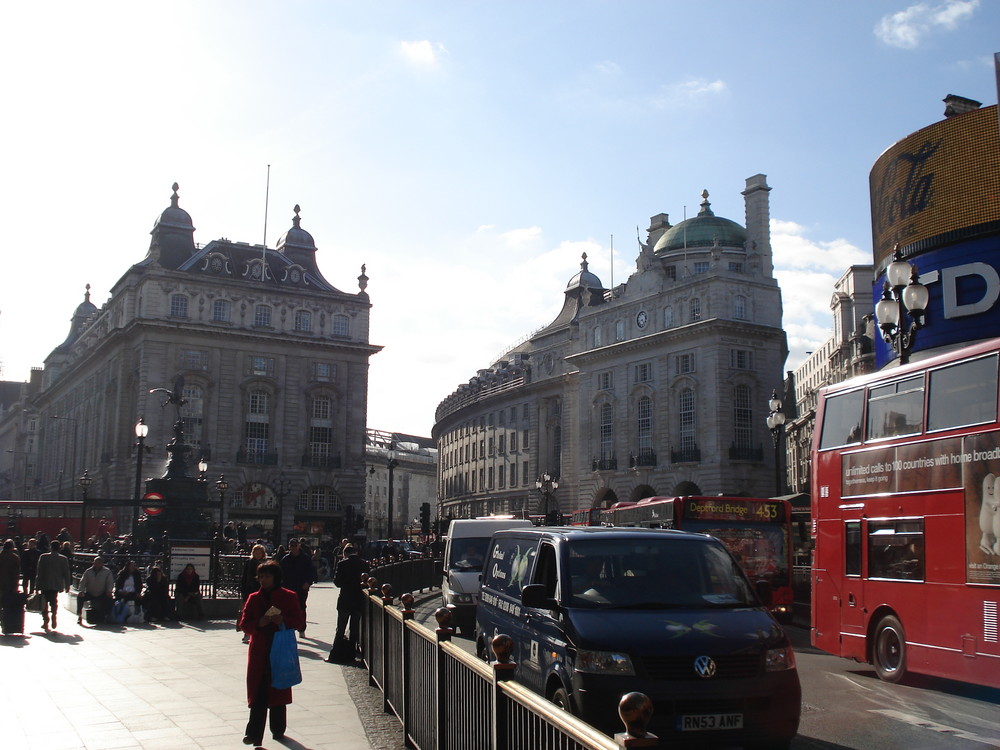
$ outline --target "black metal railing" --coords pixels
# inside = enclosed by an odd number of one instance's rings
[[[759,462],[763,461],[763,451],[762,447],[740,446],[733,444],[729,449],[729,456],[730,460],[739,460]]]
[[[385,709],[401,721],[406,746],[423,750],[514,750],[518,748],[573,750],[613,750],[619,746],[615,741],[516,682],[516,669],[513,664],[488,663],[473,656],[450,642],[452,632],[445,623],[434,632],[413,620],[413,612],[404,602],[395,607],[390,587],[374,588],[363,609],[363,654],[372,684],[383,692]],[[373,572],[373,577],[384,571],[384,567]]]
[[[305,468],[315,468],[340,469],[342,465],[341,455],[315,456],[308,454],[303,454],[301,461],[301,466]]]
[[[240,464],[267,465],[277,465],[278,461],[278,454],[264,451],[248,451],[244,449],[239,449],[236,455],[236,462]]]
[[[617,470],[617,461],[616,457],[611,457],[609,458],[596,458],[592,459],[592,471]]]
[[[641,450],[638,454],[630,454],[629,459],[631,468],[657,465],[657,457],[653,450]]]
[[[701,461],[701,453],[699,448],[695,447],[678,450],[671,450],[671,463],[680,463],[689,462],[696,463]]]

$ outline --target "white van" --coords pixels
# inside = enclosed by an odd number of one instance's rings
[[[472,635],[475,623],[475,614],[482,570],[488,544],[493,533],[497,531],[533,526],[527,519],[516,519],[510,516],[489,516],[472,519],[456,519],[451,522],[446,539],[443,564],[442,597],[444,606],[450,608],[453,614],[452,626],[460,628],[465,635]]]

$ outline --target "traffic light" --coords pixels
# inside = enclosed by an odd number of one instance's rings
[[[430,533],[430,519],[431,507],[429,502],[423,502],[420,507],[420,515],[421,533],[426,535]]]

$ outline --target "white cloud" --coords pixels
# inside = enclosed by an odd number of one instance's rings
[[[434,67],[438,64],[441,57],[447,55],[447,49],[441,44],[427,40],[400,42],[400,52],[407,61],[413,64],[428,67]]]
[[[728,85],[720,79],[710,81],[700,78],[696,78],[677,83],[661,86],[658,92],[649,100],[652,107],[659,109],[667,109],[673,107],[696,104],[712,99],[713,100],[728,93]]]
[[[980,4],[980,0],[945,0],[945,2],[934,5],[923,1],[898,12],[885,16],[879,21],[874,30],[877,37],[886,44],[904,49],[915,49],[928,36],[940,30],[953,30],[962,22],[970,18]]]
[[[844,239],[817,242],[806,237],[807,229],[800,224],[774,219],[771,224],[773,256],[775,268],[824,270],[839,277],[850,265],[868,264],[872,262],[871,256]]]

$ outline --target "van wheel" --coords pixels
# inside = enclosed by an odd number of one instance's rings
[[[555,690],[549,698],[552,703],[568,712],[573,713],[569,696],[566,690],[561,686]]]
[[[875,630],[872,657],[873,664],[877,675],[881,680],[892,683],[897,683],[904,677],[906,670],[906,658],[905,633],[899,620],[894,616],[889,615],[882,619],[878,624]]]

